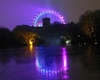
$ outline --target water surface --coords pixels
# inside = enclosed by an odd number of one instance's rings
[[[33,46],[27,47],[18,48],[8,49],[0,50],[0,80],[100,80],[100,59],[99,50],[100,48],[91,46],[91,45],[83,47],[77,46],[70,46],[72,45],[64,46],[56,46],[52,45],[54,46],[45,46],[31,47]]]

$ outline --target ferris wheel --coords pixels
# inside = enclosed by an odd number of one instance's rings
[[[33,23],[34,27],[38,26],[42,26],[42,22],[39,21],[40,17],[42,17],[44,15],[51,14],[57,17],[62,24],[66,24],[65,23],[64,17],[57,12],[52,10],[47,10],[43,11],[37,14],[37,15],[34,19]]]

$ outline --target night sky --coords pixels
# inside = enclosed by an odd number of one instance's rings
[[[4,26],[10,29],[12,29],[17,25],[25,24],[29,25],[33,25],[33,20],[37,13],[38,13],[44,10],[49,9],[54,10],[58,12],[62,15],[64,16],[66,22],[70,22],[72,21],[76,23],[77,21],[78,23],[78,20],[81,14],[82,14],[87,10],[94,10],[92,11],[99,9],[100,9],[100,0],[0,0],[0,26]]]

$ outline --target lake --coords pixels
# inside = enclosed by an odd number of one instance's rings
[[[4,49],[0,50],[0,80],[100,80],[100,54],[99,47],[94,47],[90,45],[83,46],[73,45],[75,46],[69,45],[64,46],[58,45],[44,45],[40,46],[32,46],[16,48],[8,49]]]

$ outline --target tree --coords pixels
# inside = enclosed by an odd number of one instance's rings
[[[30,27],[27,25],[18,25],[20,26],[16,26],[13,30],[14,33],[17,39],[22,43],[26,45],[33,44],[37,43],[36,42],[36,38],[39,36],[37,34],[32,32]]]
[[[13,40],[12,32],[7,28],[2,27],[1,29],[0,27],[0,48],[4,47],[8,47],[9,45],[9,47],[13,45],[13,41],[12,38]]]
[[[96,37],[98,42],[100,42],[100,10],[96,10],[95,13],[95,20],[96,32]]]
[[[95,23],[97,25],[95,25],[98,32],[100,30],[100,26],[99,28],[100,24],[100,10],[96,10],[95,13]]]
[[[86,11],[84,15],[81,15],[79,20],[80,24],[80,25],[82,28],[83,34],[90,38],[91,39],[93,39],[95,36],[95,28],[96,30],[95,25],[95,13],[93,11],[87,10],[89,11]]]

